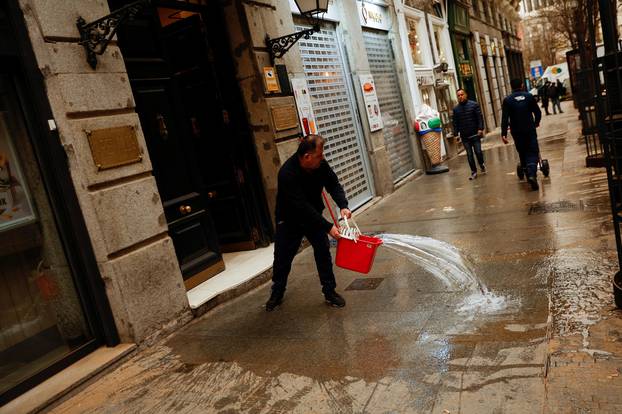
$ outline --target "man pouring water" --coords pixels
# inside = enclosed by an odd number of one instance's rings
[[[324,207],[321,193],[325,188],[341,210],[341,217],[351,218],[351,214],[344,191],[336,175],[324,158],[324,138],[318,135],[310,135],[302,139],[295,154],[288,159],[279,170],[276,209],[276,231],[271,295],[265,306],[267,311],[272,311],[282,303],[292,263],[304,235],[313,247],[315,260],[326,303],[336,307],[345,307],[345,300],[335,291],[336,285],[329,245],[328,235],[337,240],[340,236],[339,229],[321,215]]]

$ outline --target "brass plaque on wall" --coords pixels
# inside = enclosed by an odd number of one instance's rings
[[[99,170],[103,170],[122,166],[142,161],[142,157],[138,143],[135,127],[131,126],[123,126],[90,131],[85,131],[88,138],[94,162]]]
[[[288,104],[286,105],[276,106],[270,108],[273,121],[276,131],[280,131],[285,130],[296,128],[298,127],[298,116],[295,104]]]

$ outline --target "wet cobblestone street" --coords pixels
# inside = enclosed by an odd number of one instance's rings
[[[471,262],[478,280],[505,303],[498,309],[477,308],[465,313],[457,308],[473,292],[448,286],[421,266],[390,249],[380,248],[372,271],[366,276],[336,268],[338,290],[348,303],[342,310],[325,306],[310,249],[304,250],[295,260],[284,303],[271,314],[262,309],[270,290],[266,284],[201,316],[161,342],[139,350],[113,370],[94,380],[49,410],[54,413],[386,413],[622,413],[622,313],[614,308],[610,279],[617,266],[605,169],[585,169],[585,145],[579,140],[580,124],[570,102],[564,102],[564,114],[546,116],[539,131],[541,154],[551,162],[550,178],[539,177],[540,191],[532,191],[516,177],[517,155],[513,145],[504,146],[496,135],[488,136],[484,147],[488,173],[471,182],[464,154],[449,161],[450,173],[413,178],[392,194],[355,215],[362,232],[427,236],[453,245]],[[346,289],[358,279],[375,279],[363,287]]]

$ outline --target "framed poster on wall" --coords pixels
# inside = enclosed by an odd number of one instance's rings
[[[6,118],[7,112],[0,112],[0,233],[9,229],[36,221],[36,217],[34,211],[31,197],[18,159],[11,138],[8,127]]]

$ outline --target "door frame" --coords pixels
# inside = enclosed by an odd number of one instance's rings
[[[235,57],[231,48],[229,30],[220,1],[212,0],[206,0],[217,4],[214,6],[189,3],[182,0],[153,0],[148,7],[163,7],[180,9],[199,13],[205,18],[212,7],[218,8],[221,13],[220,17],[222,33],[225,38],[218,46],[224,48],[224,52],[229,56],[229,60],[221,64],[220,68],[215,68],[215,77],[224,65],[227,70],[236,72],[232,75],[232,86],[237,89],[228,91],[237,95],[235,101],[239,103],[239,107],[230,109],[239,113],[239,117],[244,120],[245,124],[242,128],[238,127],[240,135],[240,148],[236,152],[238,159],[243,160],[246,168],[244,179],[249,183],[241,192],[242,206],[246,212],[252,228],[257,231],[257,240],[253,240],[257,247],[264,247],[273,242],[275,230],[269,207],[262,175],[261,164],[257,147],[255,143],[254,134],[247,113],[247,109],[237,74]],[[111,10],[131,2],[131,0],[105,0]]]
[[[58,130],[51,130],[47,121],[54,119],[46,91],[45,82],[38,68],[36,57],[29,39],[26,22],[17,0],[9,0],[6,4],[5,9],[16,44],[16,53],[2,57],[13,68],[6,73],[13,73],[20,81],[17,87],[19,103],[24,109],[25,123],[41,174],[55,220],[57,229],[73,278],[85,318],[94,337],[93,339],[53,364],[43,369],[13,388],[0,395],[0,405],[11,400],[82,358],[102,345],[111,347],[117,345],[120,341],[106,292],[104,282],[100,274],[87,229],[69,172],[67,156],[62,146]]]

